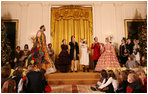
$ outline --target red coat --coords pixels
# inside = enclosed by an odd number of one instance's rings
[[[97,45],[93,45],[92,43],[91,48],[91,49],[95,50],[93,52],[93,60],[98,60],[100,56],[100,43],[97,43]]]
[[[127,86],[126,93],[132,93],[133,91],[133,89],[129,86]]]

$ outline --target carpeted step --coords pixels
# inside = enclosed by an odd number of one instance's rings
[[[87,85],[96,84],[97,82],[97,80],[98,82],[101,76],[100,73],[88,72],[74,72],[72,73],[58,73],[50,74],[46,75],[47,80],[50,85],[62,85],[66,84],[64,85],[78,84],[82,85],[83,84]]]
[[[96,79],[54,79],[56,80],[52,79],[47,81],[49,82],[48,83],[51,85],[70,85],[74,84],[81,85],[91,85],[95,84],[100,80]]]
[[[51,79],[99,79],[100,78],[100,74],[94,73],[66,73],[60,74],[62,73],[58,73],[56,74],[52,74],[48,75],[48,77],[46,78]]]

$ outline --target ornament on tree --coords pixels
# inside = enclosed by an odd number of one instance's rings
[[[1,61],[3,64],[10,60],[10,56],[12,51],[10,45],[9,46],[10,43],[7,37],[6,28],[3,22],[2,21],[1,28]]]
[[[140,49],[141,56],[144,56],[142,55],[147,56],[147,20],[145,20],[144,24],[140,25],[139,24],[138,35],[139,40],[138,38],[139,41]]]

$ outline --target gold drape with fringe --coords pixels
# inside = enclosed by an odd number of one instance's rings
[[[87,41],[89,48],[91,47],[93,31],[92,16],[92,8],[90,7],[72,6],[62,6],[64,7],[56,8],[52,8],[51,11],[51,30],[52,42],[55,53],[55,57],[56,59],[61,50],[61,48],[62,40],[65,39],[67,40],[67,45],[71,40],[71,36],[74,35],[75,35],[75,38],[78,43],[78,45],[81,41],[81,39],[85,38]],[[91,60],[91,52],[90,55],[90,66],[93,66]],[[80,51],[80,57],[81,55],[81,49]],[[82,69],[82,67],[79,68]]]

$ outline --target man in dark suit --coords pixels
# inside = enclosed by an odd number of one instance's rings
[[[71,42],[69,42],[70,48],[70,57],[72,61],[71,66],[71,72],[75,71],[76,73],[77,71],[77,69],[79,57],[79,48],[78,44],[75,40],[75,36],[72,36],[71,38]]]

